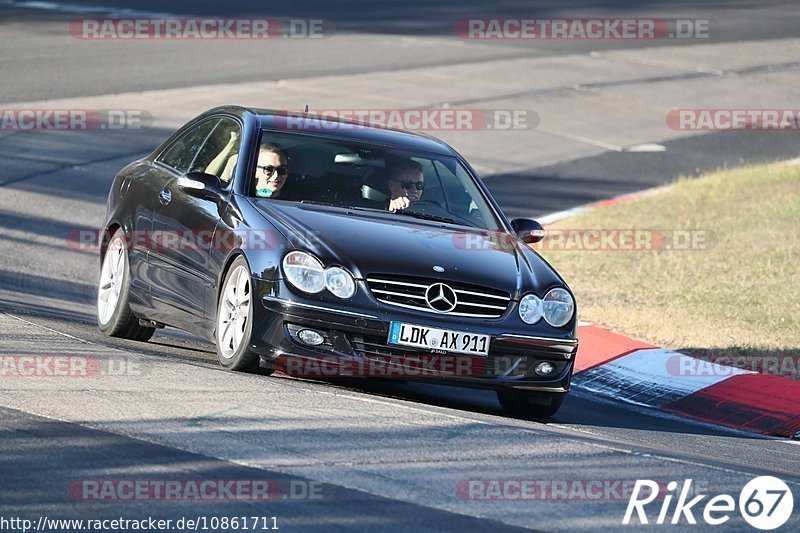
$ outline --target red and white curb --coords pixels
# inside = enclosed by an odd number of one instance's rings
[[[800,439],[800,381],[716,364],[629,338],[590,324],[581,323],[578,329],[579,345],[572,387],[624,402],[686,417],[708,423],[771,436]],[[538,219],[544,226],[580,213],[666,191],[671,186],[662,186],[550,214]],[[782,162],[788,164],[800,164],[799,159]]]
[[[643,406],[713,424],[784,438],[800,438],[800,381],[716,364],[635,340],[592,325],[579,326],[579,344],[573,387],[632,404]]]

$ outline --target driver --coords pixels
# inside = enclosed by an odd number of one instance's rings
[[[390,192],[389,211],[396,212],[407,208],[414,202],[419,201],[425,185],[424,181],[423,168],[421,164],[410,159],[403,159],[391,165],[389,171],[388,187]]]

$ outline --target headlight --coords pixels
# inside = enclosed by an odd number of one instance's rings
[[[351,275],[345,270],[339,267],[331,267],[325,270],[325,286],[331,293],[340,298],[349,298],[353,296],[356,290],[355,282]]]
[[[530,294],[525,296],[520,300],[519,311],[519,315],[523,321],[529,324],[534,324],[542,317],[542,302],[536,295]]]
[[[561,327],[571,320],[575,308],[573,299],[567,290],[560,288],[554,288],[547,293],[542,301],[543,315],[546,321],[551,325],[555,327]]]
[[[322,263],[310,254],[300,251],[293,251],[286,255],[283,260],[283,267],[287,281],[297,288],[308,293],[318,293],[325,289],[325,273]]]

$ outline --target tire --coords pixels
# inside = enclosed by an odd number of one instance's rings
[[[138,319],[131,311],[129,305],[130,281],[130,272],[126,241],[122,229],[117,229],[109,241],[102,263],[97,295],[97,319],[99,330],[107,336],[142,341],[150,340],[156,329],[140,325]]]
[[[560,408],[566,394],[564,393],[547,393],[515,391],[496,391],[499,403],[506,412],[511,415],[524,418],[535,418],[540,419],[552,417]]]
[[[265,375],[271,374],[273,370],[260,368],[260,357],[249,349],[251,339],[253,314],[252,281],[248,264],[243,257],[239,256],[231,264],[224,279],[217,304],[215,335],[215,343],[219,362],[224,368],[235,371],[258,373]]]

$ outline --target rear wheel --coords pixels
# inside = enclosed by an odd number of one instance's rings
[[[215,338],[218,358],[222,366],[230,370],[270,374],[270,370],[259,368],[260,357],[249,349],[251,340],[253,312],[252,283],[249,268],[244,258],[240,256],[233,261],[226,275],[218,301]]]
[[[554,415],[559,409],[566,394],[564,393],[550,393],[515,391],[496,391],[499,402],[504,410],[510,415],[526,418],[548,418]]]
[[[145,341],[151,338],[156,329],[140,325],[138,319],[131,311],[129,306],[130,272],[127,251],[127,244],[122,229],[117,229],[110,239],[102,263],[97,298],[97,315],[99,330],[109,336],[141,341]]]

